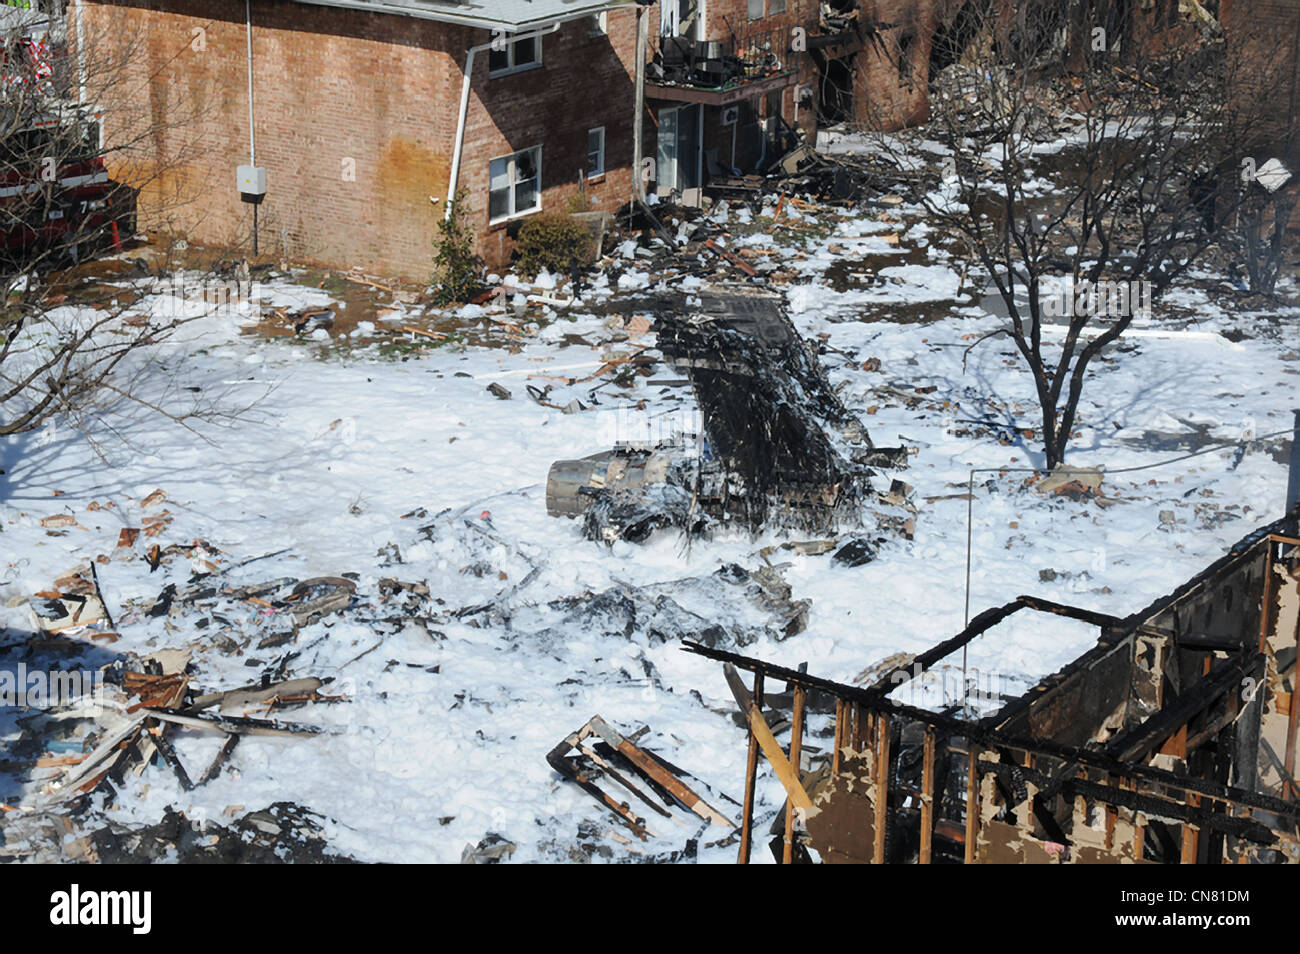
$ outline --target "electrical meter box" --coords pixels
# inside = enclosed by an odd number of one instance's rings
[[[238,189],[244,201],[259,201],[266,195],[266,168],[247,165],[237,166],[237,177]]]

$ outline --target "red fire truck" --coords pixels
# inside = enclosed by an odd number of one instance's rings
[[[0,247],[11,253],[64,247],[75,257],[80,246],[96,243],[112,230],[112,184],[105,168],[101,138],[101,111],[96,107],[52,99],[13,125],[17,128],[0,139]]]

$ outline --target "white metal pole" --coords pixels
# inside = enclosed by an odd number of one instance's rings
[[[250,165],[256,166],[254,116],[253,79],[253,57],[251,23],[251,0],[245,0],[246,14],[247,75],[248,87],[248,104],[250,155]]]

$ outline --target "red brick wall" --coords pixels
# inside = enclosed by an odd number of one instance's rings
[[[1281,148],[1289,142],[1292,164],[1300,162],[1300,67],[1300,0],[1222,0],[1221,18],[1230,41],[1242,52],[1248,63],[1259,64],[1253,84],[1268,104],[1270,113],[1277,118],[1275,132]]]
[[[859,4],[863,17],[887,25],[882,34],[883,51],[871,45],[858,56],[854,94],[854,107],[857,120],[874,128],[891,130],[924,123],[929,119],[929,68],[932,41],[939,22],[938,3],[934,0],[862,0]],[[910,64],[910,82],[906,80],[900,67],[900,59]]]
[[[411,18],[269,0],[253,0],[253,72],[257,163],[267,168],[268,194],[259,209],[261,250],[304,260],[423,279],[429,276],[436,223],[445,207],[466,49],[490,39],[488,33]],[[154,229],[170,227],[200,243],[237,242],[251,234],[251,207],[238,199],[234,168],[249,161],[244,4],[238,0],[86,0],[87,46],[92,57],[110,44],[135,44],[127,81],[98,94],[106,108],[105,133],[108,144],[130,142],[135,147],[115,157],[118,175],[137,178],[162,156],[177,166],[151,178],[140,197],[141,225]],[[543,146],[543,208],[565,208],[585,160],[588,127],[607,126],[607,175],[590,190],[599,207],[614,209],[630,192],[633,15],[610,14],[611,39],[589,39],[586,24],[571,23],[543,41],[543,68],[488,81],[486,53],[479,55],[475,69],[460,184],[470,190],[466,208],[483,252],[495,260],[510,250],[487,221],[488,159],[527,146]],[[140,129],[189,117],[195,105],[203,111],[174,130]],[[194,28],[204,29],[204,50],[191,49]]]
[[[889,26],[883,32],[883,53],[871,45],[855,55],[853,99],[855,121],[876,128],[894,129],[925,122],[929,116],[928,69],[932,37],[939,21],[937,9],[945,0],[859,0],[860,18],[865,22],[878,21]],[[728,23],[738,32],[778,29],[791,32],[795,27],[810,28],[817,20],[820,3],[815,0],[787,0],[787,12],[753,21],[748,19],[747,0],[709,0],[707,8],[710,37],[724,35]],[[817,67],[811,54],[800,54],[800,84],[810,84],[816,89]],[[793,88],[783,94],[783,108],[787,121],[793,117]],[[911,83],[900,77],[899,58],[903,55],[911,65]],[[802,115],[800,125],[811,131],[815,125],[814,115]]]
[[[579,171],[586,169],[588,130],[602,126],[606,129],[606,173],[603,180],[589,184],[588,196],[596,208],[612,212],[630,199],[632,191],[632,122],[635,110],[635,12],[627,10],[607,14],[607,36],[592,36],[583,21],[563,25],[558,33],[542,37],[543,68],[488,79],[488,55],[476,57],[460,184],[470,190],[472,215],[485,230],[484,249],[490,260],[499,264],[509,252],[509,226],[488,226],[488,191],[490,159],[541,144],[542,148],[543,209],[566,209],[578,192]],[[489,40],[487,33],[473,35],[475,44]],[[455,93],[459,97],[460,81],[458,74]],[[654,143],[649,129],[646,142]]]

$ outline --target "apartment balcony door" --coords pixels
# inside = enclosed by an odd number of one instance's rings
[[[660,107],[657,152],[657,193],[664,198],[677,192],[684,205],[698,205],[701,198],[702,172],[702,109],[698,103],[676,107]]]
[[[660,0],[660,36],[665,37],[687,37],[691,39],[703,39],[701,7],[703,0]]]

